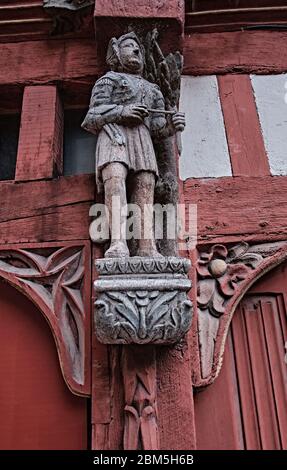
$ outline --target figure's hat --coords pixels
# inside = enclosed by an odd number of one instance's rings
[[[141,50],[143,56],[144,58],[144,49],[142,44],[135,32],[130,32],[128,33],[123,35],[118,38],[118,39],[113,37],[110,41],[108,47],[106,56],[106,60],[107,64],[111,67],[112,70],[116,70],[120,64],[121,62],[120,60],[119,47],[121,43],[122,42],[127,39],[133,39],[139,46]]]

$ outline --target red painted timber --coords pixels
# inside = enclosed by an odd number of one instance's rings
[[[236,374],[232,349],[231,337],[229,336],[226,345],[226,350],[222,368],[218,377],[212,385],[201,391],[196,394],[194,399],[195,411],[196,430],[197,450],[240,450],[244,448],[240,412]]]
[[[24,92],[18,148],[15,181],[26,181],[50,178],[58,174],[61,174],[63,165],[62,159],[63,145],[63,110],[57,90],[55,86],[34,86],[25,88]]]
[[[89,212],[92,202],[47,209],[42,215],[29,217],[6,222],[0,223],[0,243],[21,243],[76,240],[81,239],[85,240],[89,239],[89,225],[90,223]]]
[[[0,448],[9,450],[18,449],[46,450],[59,449],[87,449],[87,400],[73,395],[68,389],[62,378],[55,345],[53,338],[46,323],[41,314],[31,302],[6,283],[0,281],[1,287],[0,301],[1,323],[0,335],[1,343],[0,370],[1,374],[0,403]]]
[[[93,175],[77,175],[58,178],[48,181],[37,181],[18,183],[10,182],[0,182],[0,223],[5,222],[13,221],[17,219],[27,218],[41,215],[54,210],[58,207],[62,207],[90,202],[94,199],[95,184]],[[71,191],[71,188],[77,188],[77,191]]]
[[[60,80],[62,88],[92,88],[95,77],[104,73],[105,65],[98,53],[94,39],[68,39],[70,40],[28,41],[20,43],[12,43],[0,44],[0,85],[50,84]],[[253,31],[185,35],[184,42],[184,73],[194,75],[222,74],[231,72],[242,73],[284,73],[287,69],[287,52],[285,47],[287,32]]]
[[[76,85],[82,88],[91,87],[95,77],[103,73],[105,69],[102,59],[98,55],[94,40],[78,39],[71,40],[43,41],[29,41],[20,43],[10,43],[0,46],[0,85],[39,84],[48,84],[59,80],[65,89]],[[231,72],[244,73],[278,73],[287,71],[287,54],[285,46],[287,33],[281,32],[260,31],[254,32],[237,32],[185,35],[184,48],[184,74],[219,74]]]
[[[184,339],[175,347],[157,348],[157,365],[158,383],[157,396],[159,423],[160,443],[160,449],[179,450],[190,450],[195,448],[196,441],[194,415],[193,394],[191,375],[191,352],[189,344]]]
[[[232,72],[237,73],[255,73],[259,74],[278,73],[284,73],[287,69],[287,51],[285,45],[287,36],[287,32],[269,31],[237,31],[235,32],[230,32],[203,34],[193,34],[185,36],[184,49],[184,74],[198,75],[221,74]]]
[[[266,153],[253,92],[251,82],[249,75],[232,75],[230,74],[218,77],[219,90],[227,138],[231,160],[233,176],[265,176],[270,175],[270,171],[268,159]]]
[[[110,1],[102,0],[97,0],[95,4],[95,17],[99,16],[110,17],[122,17],[129,18],[127,17],[140,18],[173,18],[177,19],[181,22],[183,22],[184,16],[184,0],[171,0],[167,1],[163,0],[108,0]]]
[[[198,214],[198,239],[200,244],[204,241],[221,242],[225,243],[229,241],[236,242],[243,239],[249,241],[283,240],[287,238],[287,207],[286,203],[287,177],[248,177],[209,179],[192,179],[184,181],[184,199],[186,204],[197,204]]]
[[[284,305],[280,300],[282,300],[281,296],[277,299],[270,296],[265,299],[262,303],[262,316],[266,340],[268,357],[271,377],[278,424],[280,432],[280,438],[282,442],[282,448],[287,450],[287,420],[286,409],[287,401],[286,364],[283,359],[285,355],[283,334],[280,323],[280,316],[284,316],[286,321],[286,309]],[[286,283],[286,276],[283,282]],[[282,290],[284,291],[284,286]]]
[[[256,400],[253,380],[253,376],[250,361],[250,345],[248,341],[244,311],[244,300],[238,307],[231,324],[233,342],[234,346],[234,351],[238,380],[240,399],[243,405],[241,409],[244,431],[245,449],[250,450],[257,450],[261,449],[260,431],[257,416]]]
[[[285,345],[287,340],[287,294],[286,290],[287,274],[287,262],[278,267],[268,275],[254,285],[251,289],[251,293],[258,295],[268,292],[266,299],[265,306],[266,314],[263,318],[269,357],[274,393],[274,398],[277,409],[278,422],[283,449],[287,449],[287,418],[286,414],[287,400],[287,391],[286,372],[286,364],[284,360],[286,353]]]
[[[79,86],[84,82],[91,84],[95,77],[103,72],[103,67],[99,63],[94,39],[90,40],[85,39],[79,40],[70,40],[30,41],[19,43],[8,43],[4,45],[0,45],[0,85],[4,84],[8,85],[17,84],[48,84],[52,82],[59,81],[64,83],[68,81],[79,80]]]
[[[85,239],[89,239],[89,210],[94,201],[94,176],[83,175],[81,176],[64,177],[48,181],[38,181],[23,183],[0,183],[0,200],[3,201],[0,208],[0,243],[11,243],[53,241]],[[77,187],[77,191],[70,190]]]

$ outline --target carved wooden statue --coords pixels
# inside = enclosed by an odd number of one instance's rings
[[[136,34],[132,32],[122,36],[118,39],[112,38],[109,44],[107,54],[107,62],[112,70],[97,81],[93,89],[88,113],[82,125],[87,131],[98,134],[98,139],[96,153],[96,174],[98,185],[104,185],[105,203],[109,213],[111,241],[110,248],[105,252],[105,257],[110,258],[129,257],[129,250],[127,245],[125,231],[119,228],[125,226],[125,215],[121,216],[120,225],[112,224],[112,209],[113,197],[117,199],[122,215],[127,203],[127,194],[126,183],[128,178],[133,177],[132,186],[131,201],[139,206],[143,215],[145,205],[153,206],[155,185],[158,175],[158,167],[153,143],[183,130],[185,125],[184,115],[173,110],[166,110],[166,101],[159,86],[143,78],[145,59],[144,49]],[[137,255],[144,257],[160,257],[155,244],[153,224],[153,214],[151,210],[148,223],[145,219],[145,237],[143,237],[142,216],[138,226],[139,231]]]

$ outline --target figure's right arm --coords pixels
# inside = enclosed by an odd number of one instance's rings
[[[114,87],[114,83],[109,77],[103,77],[97,81],[92,91],[90,103],[89,110],[81,126],[88,131],[94,133],[98,133],[102,128],[105,124],[117,122],[121,115],[124,106],[112,104],[112,92]]]

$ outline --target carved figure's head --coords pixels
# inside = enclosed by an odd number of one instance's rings
[[[143,72],[144,64],[144,50],[142,45],[140,41],[135,33],[131,32],[122,36],[118,39],[114,38],[111,39],[108,47],[107,56],[107,64],[110,66],[111,70],[118,71],[126,72],[136,74]]]

